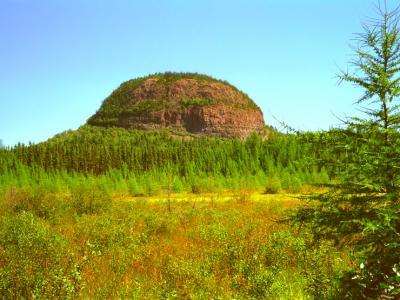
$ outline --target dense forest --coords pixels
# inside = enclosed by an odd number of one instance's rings
[[[322,157],[330,155],[323,146],[323,136],[320,143],[311,144],[304,141],[306,135],[299,136],[276,133],[268,139],[253,135],[243,141],[218,138],[184,138],[171,135],[167,132],[147,132],[117,128],[108,129],[86,125],[76,131],[67,131],[43,143],[27,145],[20,145],[7,149],[2,149],[0,154],[2,186],[25,186],[30,182],[35,186],[47,181],[64,181],[67,177],[92,178],[102,178],[102,182],[109,181],[109,186],[119,186],[122,191],[130,191],[134,194],[151,194],[160,190],[169,176],[173,178],[173,188],[175,192],[184,191],[212,191],[216,189],[269,189],[276,192],[283,188],[299,192],[304,184],[327,184],[335,172],[335,164],[327,165]]]

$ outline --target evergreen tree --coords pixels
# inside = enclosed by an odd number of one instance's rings
[[[296,213],[296,220],[311,227],[317,240],[331,239],[341,246],[350,245],[354,251],[354,265],[342,278],[341,298],[348,297],[352,299],[374,299],[381,298],[392,299],[400,297],[400,138],[399,125],[400,65],[400,29],[398,25],[399,10],[388,11],[385,4],[378,5],[379,18],[372,20],[364,26],[364,33],[357,35],[359,44],[355,49],[355,59],[350,63],[353,68],[351,72],[342,72],[339,76],[340,80],[352,83],[364,89],[364,93],[356,104],[368,103],[368,107],[364,109],[366,118],[351,118],[345,121],[345,128],[333,130],[314,137],[315,142],[320,143],[321,139],[333,150],[331,158],[325,159],[325,163],[338,165],[338,182],[330,192],[313,196],[310,200],[315,200],[314,205],[302,209]]]

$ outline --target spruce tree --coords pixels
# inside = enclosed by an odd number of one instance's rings
[[[325,144],[332,149],[332,156],[325,160],[326,165],[337,164],[338,182],[329,192],[312,196],[310,201],[313,205],[300,209],[295,216],[296,220],[311,227],[316,240],[333,240],[338,245],[351,248],[354,252],[353,265],[341,278],[342,288],[340,298],[363,299],[372,299],[383,298],[392,299],[400,297],[400,140],[399,124],[400,68],[400,45],[399,10],[388,11],[385,3],[377,5],[379,16],[365,24],[363,33],[357,35],[357,43],[354,59],[350,63],[350,71],[341,72],[339,76],[340,80],[362,88],[364,92],[356,104],[363,105],[364,117],[346,119],[342,128],[323,133],[316,137],[317,142]]]

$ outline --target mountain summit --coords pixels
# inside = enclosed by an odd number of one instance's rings
[[[265,124],[261,110],[247,95],[225,81],[217,80],[205,75],[190,73],[163,73],[130,80],[124,83],[105,99],[99,110],[88,121],[89,125],[108,127],[118,127],[148,130],[154,130],[167,128],[179,132],[199,135],[244,138],[253,132],[264,133]]]

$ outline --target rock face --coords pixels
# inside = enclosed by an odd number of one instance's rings
[[[263,134],[265,126],[261,110],[248,96],[229,84],[204,75],[185,73],[166,73],[158,74],[125,82],[106,99],[99,110],[88,120],[88,124],[98,126],[132,128],[146,130],[154,130],[168,128],[175,131],[194,134],[228,137],[244,138],[253,132]]]

